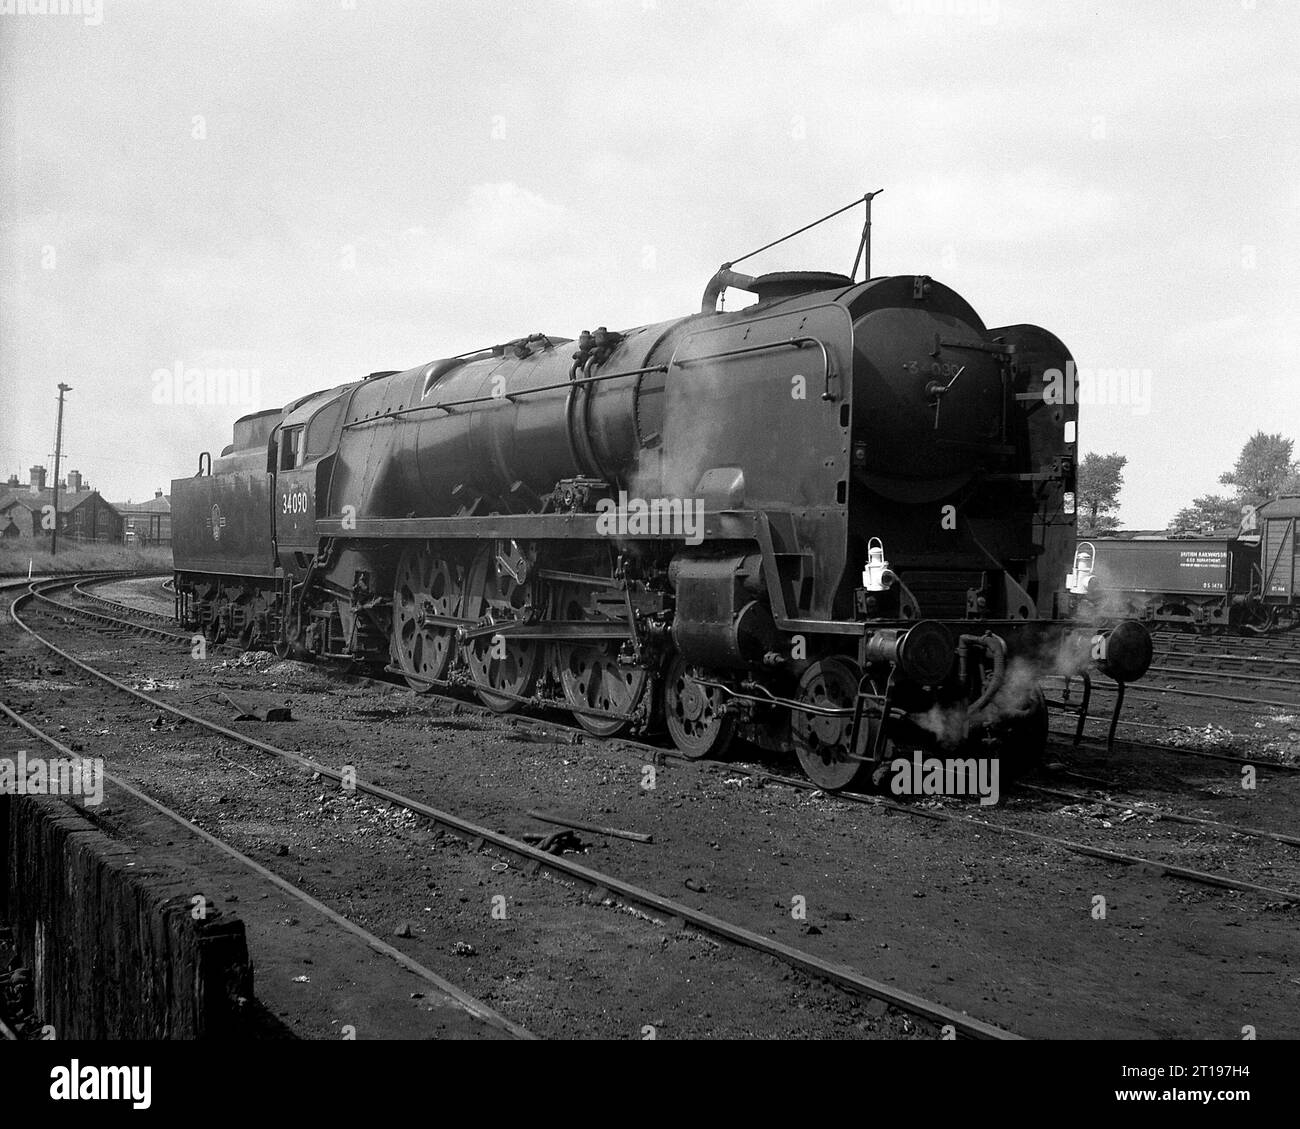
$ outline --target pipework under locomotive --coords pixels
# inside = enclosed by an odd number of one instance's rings
[[[1123,685],[1144,675],[1152,655],[1147,630],[1129,620],[1098,631],[1065,618],[1064,578],[1074,556],[1077,408],[1050,400],[1051,375],[1071,358],[1057,337],[1031,324],[989,329],[961,296],[928,276],[850,277],[816,271],[744,276],[727,265],[709,282],[699,314],[618,332],[601,328],[572,340],[536,333],[491,348],[339,386],[237,421],[233,446],[172,487],[177,616],[191,627],[292,653],[350,660],[399,673],[416,691],[467,685],[493,710],[558,704],[594,734],[664,730],[687,757],[720,756],[736,736],[796,756],[809,777],[826,789],[844,788],[918,749],[1001,758],[1004,774],[1033,762],[1048,739],[1044,677],[1106,675]],[[755,304],[725,313],[716,308],[727,287],[752,292]]]

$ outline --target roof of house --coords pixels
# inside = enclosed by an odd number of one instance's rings
[[[142,503],[125,502],[121,503],[113,503],[114,508],[123,515],[131,514],[154,513],[170,514],[170,499],[166,496],[152,498]]]
[[[53,503],[53,489],[49,488],[33,493],[30,488],[9,489],[0,494],[0,512],[10,509],[15,503],[33,511],[38,511]],[[77,509],[92,497],[100,497],[96,490],[73,492],[61,488],[58,500],[58,511],[66,514]],[[101,497],[100,502],[111,509],[117,509]]]

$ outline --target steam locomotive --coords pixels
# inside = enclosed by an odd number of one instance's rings
[[[415,691],[466,685],[493,711],[557,704],[595,735],[663,730],[686,757],[720,756],[736,736],[794,756],[821,788],[844,789],[867,772],[879,783],[894,756],[941,749],[1002,757],[1004,774],[1034,761],[1047,741],[1047,706],[1038,679],[1100,670],[1122,684],[1145,674],[1152,652],[1146,628],[1127,620],[1099,630],[1066,619],[1065,576],[1075,553],[1076,408],[1050,394],[1070,355],[1055,335],[1030,324],[989,329],[961,296],[928,276],[851,277],[818,271],[744,275],[727,264],[708,282],[698,314],[617,332],[602,327],[571,340],[539,333],[402,371],[379,372],[237,420],[232,445],[172,487],[177,618],[193,629],[290,654],[349,660],[398,673]],[[723,313],[717,300],[730,287],[754,294],[753,305]]]

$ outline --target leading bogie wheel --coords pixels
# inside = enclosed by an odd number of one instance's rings
[[[854,706],[860,677],[856,666],[846,660],[828,658],[812,663],[800,680],[798,700],[810,710],[793,712],[792,735],[800,765],[809,779],[825,791],[838,791],[849,787],[865,776],[866,758],[855,753],[851,712]]]
[[[670,662],[665,679],[664,694],[664,710],[666,726],[674,745],[689,759],[722,758],[732,742],[735,730],[734,719],[724,711],[725,696],[721,690],[700,683],[703,672],[677,655]]]

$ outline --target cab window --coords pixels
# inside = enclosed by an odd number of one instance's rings
[[[302,441],[303,437],[303,428],[299,426],[282,430],[280,440],[280,470],[287,470],[293,469],[301,465],[303,461]]]

